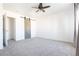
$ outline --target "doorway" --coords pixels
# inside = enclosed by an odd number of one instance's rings
[[[15,40],[15,18],[9,17],[7,17],[9,21],[8,27],[9,29],[9,38],[7,39],[11,40]]]
[[[13,39],[14,41],[15,37],[15,18],[6,16],[7,15],[3,15],[3,45],[4,47],[8,46],[8,40]]]
[[[31,37],[31,23],[30,18],[28,18],[24,17],[24,21],[25,33],[25,39],[30,39]]]

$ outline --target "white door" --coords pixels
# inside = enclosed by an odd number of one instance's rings
[[[24,40],[25,39],[24,35],[25,37],[24,33],[25,35],[24,30],[24,19],[19,17],[17,19],[16,17],[15,23],[16,23],[15,27],[16,25],[16,40]]]
[[[4,16],[0,15],[0,49],[4,48],[3,47],[3,17]]]

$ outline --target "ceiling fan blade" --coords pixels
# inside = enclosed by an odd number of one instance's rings
[[[40,10],[35,11],[38,12]]]
[[[41,9],[44,13],[46,11],[42,9]]]
[[[42,8],[42,6],[43,8],[42,3],[40,3],[38,8]]]
[[[31,7],[37,9],[39,8],[37,7]]]
[[[49,8],[51,6],[46,6],[41,9]]]

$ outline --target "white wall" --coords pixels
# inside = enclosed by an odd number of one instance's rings
[[[0,14],[0,49],[4,48],[3,47],[3,22],[2,18],[3,18]]]
[[[25,38],[25,33],[24,30],[25,32],[24,27],[24,19],[19,17],[17,17],[15,21],[16,27],[16,40],[24,40]]]
[[[2,4],[0,4],[0,49],[4,48],[3,47],[3,15],[2,17],[3,13],[3,9],[2,11],[3,7],[2,9]]]
[[[72,4],[71,8],[58,12],[50,15],[48,15],[44,17],[42,17],[36,20],[36,37],[41,37],[54,40],[64,41],[69,42],[73,42],[74,40],[73,36],[74,38],[74,8]]]
[[[31,20],[31,38],[34,37],[36,37],[36,30],[37,32],[36,28],[36,24],[37,26],[36,21]]]

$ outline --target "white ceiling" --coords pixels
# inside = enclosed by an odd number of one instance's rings
[[[45,9],[46,12],[45,13],[40,11],[38,13],[34,12],[37,10],[31,7],[37,7],[39,3],[4,3],[3,5],[4,9],[12,11],[17,12],[19,13],[27,16],[30,17],[36,16],[37,17],[47,15],[49,15],[59,12],[66,10],[69,10],[73,8],[73,4],[69,3],[70,4],[65,3],[61,4],[51,3],[43,3],[43,5],[46,5],[44,6],[49,5],[52,7]]]

